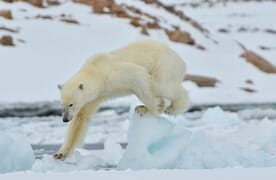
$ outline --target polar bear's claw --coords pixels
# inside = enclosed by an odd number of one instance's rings
[[[148,111],[148,109],[143,105],[139,105],[141,106],[137,106],[135,109],[135,112],[141,116],[141,117],[147,113]]]

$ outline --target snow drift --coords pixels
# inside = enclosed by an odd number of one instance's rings
[[[53,159],[52,155],[44,155],[42,160],[38,160],[33,164],[32,171],[39,172],[66,172],[84,170],[114,169],[118,163],[123,154],[123,150],[120,145],[114,142],[108,141],[105,144],[105,149],[103,150],[94,150],[90,151],[82,149],[78,149],[68,158],[63,161]]]
[[[12,172],[13,171],[27,170],[31,168],[33,163],[34,163],[34,154],[32,149],[30,145],[25,138],[17,135],[11,134],[0,134],[0,173]]]
[[[164,116],[155,117],[148,115],[141,118],[138,115],[134,114],[130,121],[130,125],[128,135],[129,144],[118,166],[121,169],[150,169],[154,168],[171,169],[206,169],[215,168],[238,167],[243,167],[276,166],[276,130],[276,124],[272,121],[267,120],[247,122],[241,120],[237,114],[223,111],[219,108],[213,108],[206,111],[200,119],[192,121],[181,118],[172,118]]]

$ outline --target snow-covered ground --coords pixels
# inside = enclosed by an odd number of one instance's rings
[[[276,168],[241,168],[227,169],[205,170],[185,170],[187,171],[179,170],[156,170],[134,171],[83,171],[67,173],[53,173],[53,172],[45,174],[46,173],[17,172],[17,173],[2,175],[0,173],[0,179],[11,180],[23,179],[34,180],[38,179],[43,180],[53,179],[51,180],[65,179],[70,180],[79,179],[88,180],[92,179],[103,180],[118,179],[123,180],[127,180],[131,179],[136,180],[149,180],[156,179],[165,180],[169,179],[180,180],[186,179],[201,180],[222,180],[220,179],[229,180],[246,180],[244,179],[257,180],[263,179],[270,180],[274,180],[276,175]]]
[[[27,137],[28,141],[32,144],[60,144],[63,142],[64,136],[66,132],[67,124],[63,123],[61,116],[49,116],[47,117],[36,117],[14,118],[0,118],[0,131],[3,133],[18,133]],[[99,112],[95,114],[90,123],[87,135],[84,142],[85,144],[96,143],[103,143],[111,140],[117,143],[123,143],[127,142],[127,132],[129,125],[129,121],[127,120],[129,116],[128,112],[121,114],[116,113],[114,110],[106,110],[108,111]],[[236,112],[237,116],[244,121],[249,121],[249,122],[253,120],[258,121],[268,118],[272,123],[276,118],[276,111],[273,109],[247,109]],[[179,117],[179,119],[185,119],[193,122],[201,118],[201,117],[204,112],[191,112]]]
[[[53,172],[45,174],[46,173],[17,172],[17,173],[2,175],[0,173],[0,179],[11,180],[23,179],[34,180],[38,180],[36,179],[45,180],[51,179],[54,180],[63,179],[72,180],[77,179],[88,180],[92,179],[103,180],[118,179],[123,180],[127,180],[131,179],[136,180],[149,180],[156,179],[165,180],[169,179],[180,180],[186,179],[201,180],[222,180],[220,179],[229,180],[246,180],[244,179],[257,180],[263,179],[270,180],[274,180],[276,175],[276,168],[241,168],[227,169],[205,170],[189,170],[185,171],[181,170],[156,170],[134,171],[83,171],[67,173],[53,173]]]
[[[178,173],[188,177],[195,176],[195,178],[202,179],[205,173],[207,177],[211,178],[216,175],[219,177],[227,177],[233,172],[237,179],[242,179],[246,177],[256,178],[254,173],[262,175],[265,173],[268,178],[275,177],[276,155],[276,126],[275,119],[269,120],[265,118],[262,120],[242,120],[238,114],[223,111],[219,108],[213,108],[208,110],[193,120],[183,116],[174,118],[163,115],[158,117],[146,116],[140,117],[135,113],[130,112],[128,117],[130,125],[128,129],[127,137],[129,144],[125,151],[112,137],[105,140],[105,149],[89,151],[84,149],[77,149],[72,156],[64,161],[58,161],[53,159],[51,155],[44,155],[43,159],[35,161],[32,166],[27,172],[16,173],[12,174],[0,175],[4,178],[28,178],[29,176],[40,177],[42,173],[47,172],[47,177],[57,178],[66,174],[92,177],[101,174],[107,177],[101,177],[101,179],[114,176],[120,176],[121,173],[125,174],[125,180],[131,176],[148,178],[157,172],[164,173],[164,177],[178,177]],[[6,152],[10,160],[19,158],[11,156],[15,149],[22,149],[22,147],[27,147],[28,143],[19,139],[14,145],[6,141],[1,141],[1,148],[6,147],[13,147],[13,150]],[[23,136],[22,132],[12,132],[9,134],[15,134]],[[53,127],[51,134],[60,130]],[[30,149],[22,152],[30,154],[33,153]],[[99,171],[99,169],[110,169],[111,167],[112,171]],[[145,169],[168,169],[166,170],[153,170],[145,171]],[[133,170],[138,169],[143,171],[134,172],[129,170],[129,168]],[[198,177],[193,173],[199,173]],[[167,170],[169,169],[180,169],[178,170]],[[186,170],[188,169],[199,169],[197,170]],[[202,169],[213,169],[208,171]],[[29,159],[34,158],[29,155]]]

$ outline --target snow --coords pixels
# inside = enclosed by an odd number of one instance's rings
[[[34,163],[34,154],[32,149],[30,145],[26,139],[22,136],[17,135],[13,134],[3,134],[1,131],[0,136],[0,173],[5,173],[9,172],[27,170],[31,168],[33,163]]]
[[[127,178],[136,173],[129,170],[140,170],[138,176],[151,177],[151,173],[159,172],[172,177],[178,173],[188,177],[196,172],[203,176],[196,177],[202,179],[205,172],[210,177],[212,173],[224,176],[231,172],[235,173],[242,172],[236,176],[241,179],[243,176],[250,177],[249,172],[255,171],[243,168],[258,168],[258,173],[266,172],[270,175],[273,175],[276,164],[276,126],[275,119],[269,120],[265,118],[261,120],[256,120],[252,119],[244,121],[238,113],[228,112],[224,111],[219,108],[210,108],[201,115],[195,115],[193,121],[185,116],[171,117],[164,115],[154,117],[150,115],[146,115],[142,117],[133,112],[134,105],[129,115],[128,142],[127,150],[122,149],[118,142],[111,138],[105,140],[105,150],[94,150],[90,151],[80,148],[75,151],[71,157],[63,161],[54,160],[51,155],[44,155],[42,159],[34,161],[33,153],[28,142],[17,136],[21,132],[11,131],[12,136],[5,135],[1,136],[1,148],[6,147],[11,149],[1,149],[5,153],[0,152],[2,158],[17,160],[18,164],[24,164],[24,168],[20,169],[17,166],[11,170],[30,170],[26,172],[9,174],[2,176],[6,179],[21,176],[26,178],[31,175],[38,177],[43,173],[47,173],[47,177],[53,176],[53,178],[67,174],[78,175],[82,176],[82,173],[93,176],[98,176],[98,173],[111,176],[118,173],[125,173]],[[254,113],[247,111],[244,116],[248,119],[250,114],[254,117]],[[5,163],[2,167],[1,172],[9,172],[4,168],[8,167]],[[168,170],[156,170],[144,171],[148,169],[166,169]],[[180,171],[173,170],[169,171],[169,169],[184,169]],[[23,155],[17,152],[19,148],[21,153],[28,152]],[[211,171],[202,170],[204,169],[215,169]],[[100,171],[103,169],[112,171]],[[103,124],[102,128],[107,126]]]
[[[129,168],[134,169],[151,169],[162,168],[166,169],[173,168],[173,164],[178,163],[177,159],[182,148],[186,146],[187,140],[190,135],[188,131],[183,130],[179,129],[175,129],[174,125],[167,121],[167,119],[159,117],[146,116],[141,118],[136,113],[130,121],[130,125],[128,133],[128,146],[118,166],[119,169],[125,169]]]
[[[201,169],[239,167],[263,167],[276,165],[276,127],[275,122],[265,119],[261,121],[254,121],[248,122],[242,121],[236,113],[225,112],[218,108],[208,109],[201,118],[195,121],[186,120],[185,118],[158,117],[146,116],[141,118],[134,114],[130,121],[130,125],[128,133],[128,146],[125,153],[120,162],[118,167],[121,169],[150,169],[154,168],[161,169]]]
[[[105,149],[102,151],[98,150],[92,151],[88,151],[83,149],[79,149],[75,151],[73,155],[67,159],[63,161],[58,161],[53,159],[52,156],[48,155],[44,155],[43,159],[42,160],[38,160],[33,164],[32,171],[37,172],[64,172],[84,170],[89,170],[93,169],[94,170],[107,168],[106,169],[114,168],[118,164],[121,157],[122,157],[123,151],[123,150],[120,145],[116,143],[111,141],[107,141],[105,144]]]
[[[62,179],[71,180],[79,179],[86,180],[94,179],[101,180],[107,180],[114,179],[127,180],[131,179],[136,180],[150,180],[154,179],[165,180],[169,179],[180,180],[186,179],[201,180],[222,180],[220,179],[229,180],[246,180],[244,179],[257,180],[263,179],[270,180],[274,180],[276,175],[276,168],[274,167],[272,168],[243,168],[225,169],[203,170],[185,170],[187,171],[179,170],[157,170],[135,171],[118,171],[114,170],[110,171],[79,171],[67,173],[61,173],[51,172],[46,174],[44,173],[22,172],[12,173],[13,174],[0,175],[0,179],[11,180],[23,179],[34,180],[40,179],[41,180],[47,180],[49,179],[54,180],[58,180]]]

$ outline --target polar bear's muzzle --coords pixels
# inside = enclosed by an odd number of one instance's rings
[[[71,113],[65,110],[64,109],[63,116],[63,122],[67,123],[68,122],[72,119],[72,117]]]
[[[63,117],[63,122],[65,122],[65,123],[70,121],[67,117]]]

